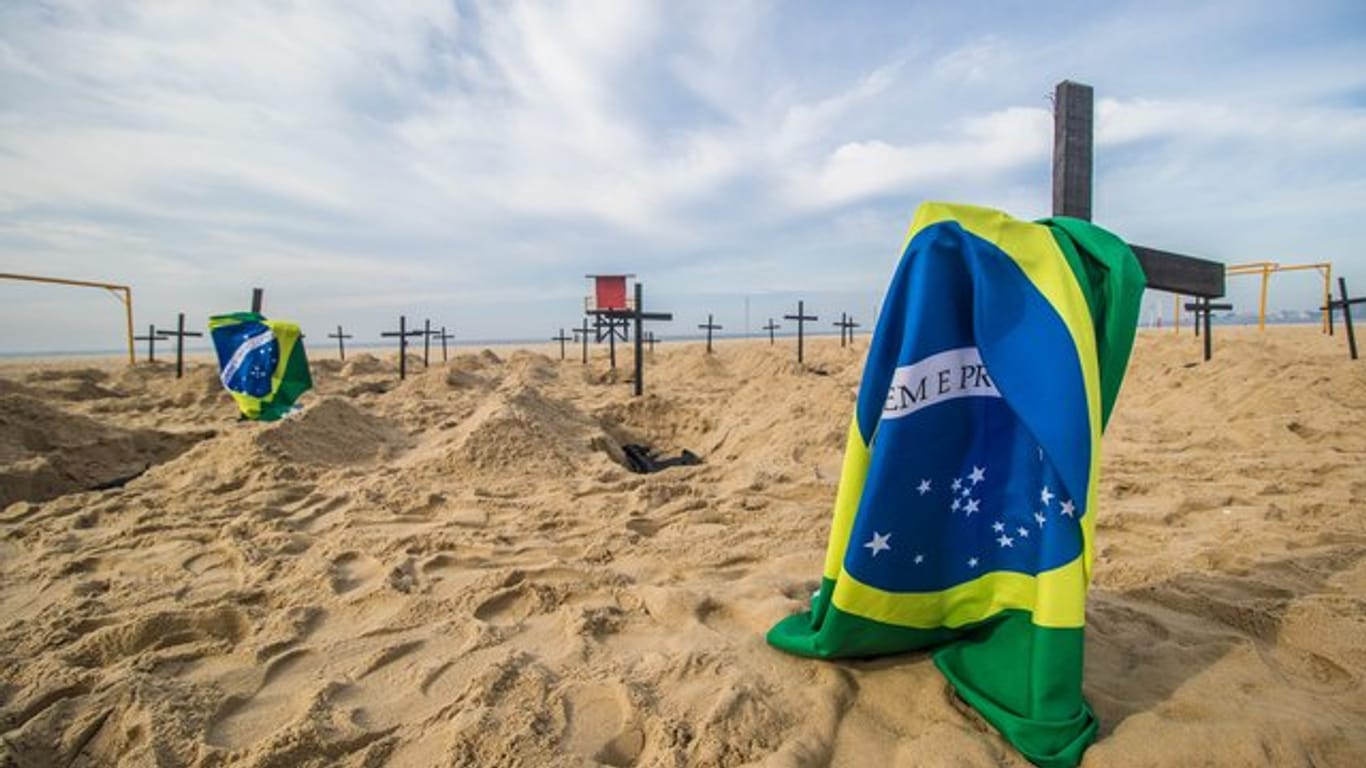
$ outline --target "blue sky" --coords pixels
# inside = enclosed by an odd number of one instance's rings
[[[844,310],[869,320],[890,275],[913,209],[923,199],[945,199],[998,207],[1024,219],[1050,213],[1051,89],[1062,78],[1092,84],[1097,93],[1096,221],[1131,241],[1225,261],[1331,262],[1361,293],[1366,287],[1366,4],[1359,2],[1066,3],[570,2],[16,2],[0,4],[0,270],[131,283],[138,327],[244,308],[253,285],[266,287],[266,311],[321,334],[339,324],[370,341],[404,315],[452,327],[459,338],[538,337],[577,323],[588,273],[633,272],[645,283],[648,303],[680,318],[660,333],[683,333],[713,313],[729,332],[758,327],[802,299],[825,319]],[[0,351],[119,347],[122,330],[119,305],[99,291],[0,283]],[[1317,300],[1313,275],[1296,272],[1273,281],[1272,306],[1309,309]],[[1257,281],[1235,277],[1230,294],[1241,309],[1252,309]]]

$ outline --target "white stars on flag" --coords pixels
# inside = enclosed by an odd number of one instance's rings
[[[1020,538],[1029,538],[1029,530],[1022,526],[1016,529],[1017,533]]]
[[[978,558],[974,557],[968,559],[967,563],[969,568],[976,568],[979,562]]]
[[[962,478],[954,478],[951,486],[952,490],[956,492],[962,490]]]
[[[998,542],[1001,548],[1009,547],[1013,547],[1013,539],[1005,534],[1003,534],[997,538]]]
[[[994,532],[999,533],[1004,533],[1005,529],[1005,524],[1001,521],[997,520],[992,527]]]
[[[969,516],[979,511],[979,500],[969,498],[964,505],[966,511],[966,515]]]
[[[951,504],[951,511],[957,512],[961,507],[961,502],[959,498],[955,497]]]
[[[969,476],[969,478],[974,485],[984,480],[985,468],[974,466],[973,469]]]
[[[1061,506],[1061,514],[1066,517],[1073,518],[1075,514],[1075,508],[1073,503],[1070,499],[1063,502]]]
[[[1040,497],[1041,502],[1046,506],[1051,503],[1051,501],[1055,496],[1046,485],[1044,486],[1041,492]]]
[[[924,562],[924,554],[917,553],[914,558],[914,563],[918,565]]]
[[[917,488],[918,493],[923,496],[923,495],[931,491],[931,481],[928,479],[922,479]]]
[[[863,545],[866,548],[870,549],[873,557],[875,557],[882,551],[887,551],[891,549],[890,545],[888,544],[891,534],[880,534],[877,532],[873,532],[873,536],[871,540]]]
[[[1046,519],[1045,515],[1041,512],[1039,512],[1034,514],[1034,518],[1040,528],[1044,526]]]

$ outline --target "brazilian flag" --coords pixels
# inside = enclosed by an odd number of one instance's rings
[[[244,418],[269,421],[278,419],[289,412],[300,395],[312,387],[312,383],[299,326],[291,322],[270,320],[257,313],[239,312],[213,316],[209,320],[210,331],[218,357],[221,381],[237,403]]]
[[[960,695],[1032,762],[1045,766],[1075,765],[1096,735],[1097,722],[1082,693],[1085,598],[1091,575],[1102,428],[1114,404],[1131,350],[1145,278],[1136,258],[1122,240],[1082,220],[1058,218],[1031,224],[979,207],[927,202],[918,209],[872,340],[849,433],[821,583],[809,610],[773,626],[766,639],[784,652],[819,658],[866,657],[935,647],[933,660]]]

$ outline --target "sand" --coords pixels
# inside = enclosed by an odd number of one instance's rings
[[[802,606],[817,582],[843,444],[867,339],[851,350],[827,338],[811,343],[806,372],[794,364],[792,342],[722,342],[710,357],[699,344],[661,346],[649,362],[647,397],[631,399],[627,368],[608,373],[603,349],[590,367],[533,352],[464,354],[398,382],[392,355],[357,354],[342,365],[324,349],[314,354],[315,389],[301,414],[276,424],[240,423],[208,364],[194,362],[181,382],[164,366],[5,364],[0,379],[0,766],[740,766],[1024,766],[1000,738],[958,706],[924,653],[844,664],[795,659],[765,646],[763,632]],[[1215,361],[1204,366],[1191,336],[1142,332],[1105,446],[1094,587],[1089,605],[1086,691],[1103,724],[1085,766],[1207,765],[1366,766],[1366,362],[1349,362],[1343,341],[1307,328],[1217,331]],[[624,442],[647,443],[668,456],[690,448],[706,463],[636,476],[619,463]]]

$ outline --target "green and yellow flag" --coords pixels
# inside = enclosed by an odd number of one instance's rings
[[[874,656],[935,647],[934,661],[958,692],[1032,762],[1047,766],[1076,765],[1098,726],[1082,694],[1085,600],[1092,562],[1101,430],[1112,408],[1132,345],[1145,278],[1133,254],[1119,238],[1081,220],[1017,221],[996,210],[929,202],[918,209],[872,340],[850,429],[820,588],[809,611],[780,621],[768,634],[770,644],[794,654],[823,658]]]
[[[312,383],[299,326],[291,322],[270,320],[259,314],[248,312],[211,316],[209,326],[219,363],[221,381],[236,402],[244,418],[270,421],[278,419],[290,411],[301,394],[311,388]]]

